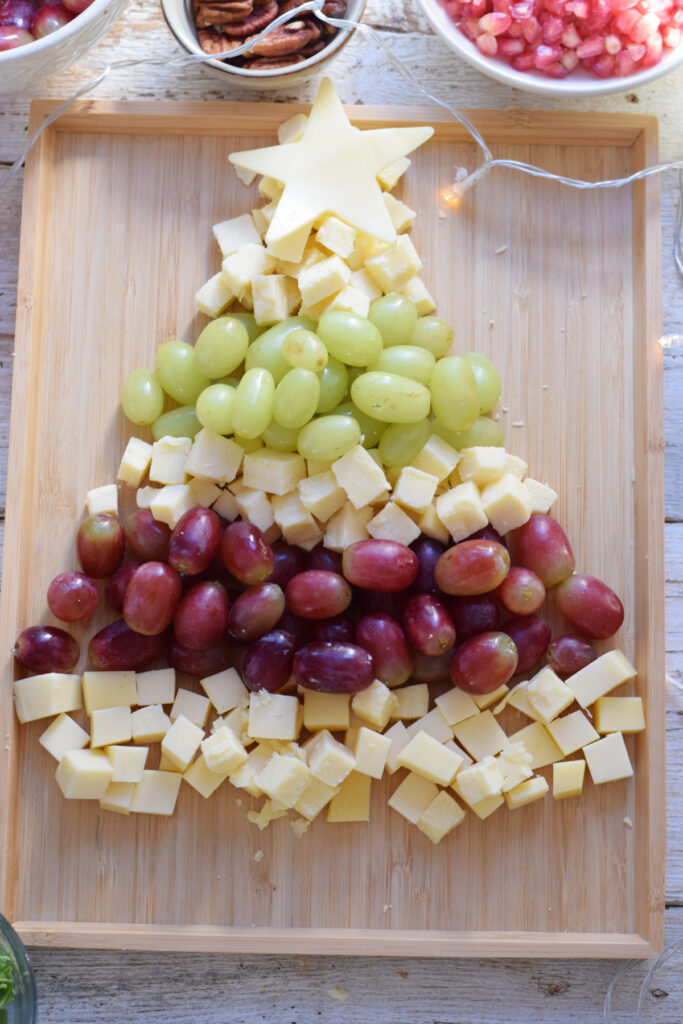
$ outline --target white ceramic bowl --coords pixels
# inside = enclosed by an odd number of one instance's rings
[[[5,96],[15,94],[31,95],[42,80],[65,69],[74,63],[104,37],[119,17],[126,5],[127,0],[93,0],[90,6],[66,25],[51,34],[19,48],[0,53],[0,95]]]
[[[561,97],[576,97],[599,96],[616,92],[633,90],[667,73],[683,63],[683,41],[676,49],[666,52],[659,64],[632,75],[619,78],[600,79],[583,69],[578,69],[563,80],[551,79],[538,72],[520,72],[513,69],[506,60],[486,57],[480,53],[476,45],[457,28],[441,5],[435,0],[419,0],[420,6],[436,34],[453,50],[468,63],[490,77],[510,86],[541,95]]]

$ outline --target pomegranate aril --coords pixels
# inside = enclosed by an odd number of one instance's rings
[[[681,29],[671,24],[666,30],[663,36],[663,45],[672,49],[679,45],[681,38]]]
[[[564,78],[568,75],[568,71],[561,62],[556,62],[543,69],[543,74],[550,78],[560,79]]]
[[[537,69],[542,70],[559,60],[562,54],[561,48],[557,46],[549,46],[542,44],[536,47],[534,58],[534,63]]]
[[[564,22],[559,18],[553,17],[549,17],[544,22],[542,30],[542,34],[544,42],[549,45],[558,42],[561,38],[564,31]]]
[[[512,58],[511,65],[515,70],[522,71],[531,71],[534,67],[534,58],[532,53],[524,53]]]
[[[520,22],[528,19],[533,15],[534,9],[534,4],[528,0],[520,0],[522,1],[511,5],[509,11],[512,19]]]
[[[634,63],[640,62],[645,55],[646,49],[643,44],[633,43],[627,46],[628,53]]]
[[[521,23],[522,32],[527,43],[532,44],[539,40],[542,35],[542,28],[538,19],[532,16]]]
[[[581,41],[581,38],[574,24],[569,24],[565,29],[561,37],[561,41],[562,45],[569,49],[575,49]]]
[[[630,33],[632,39],[636,42],[646,42],[657,30],[659,26],[660,20],[656,14],[648,13],[641,16]]]
[[[502,34],[509,28],[512,20],[509,14],[501,13],[490,13],[479,19],[479,26],[483,33],[495,36]]]
[[[565,0],[545,0],[545,5],[544,3],[545,10],[564,20],[566,7]]]
[[[622,43],[619,37],[613,34],[610,34],[605,37],[605,49],[608,54],[614,56],[620,52],[622,48]]]
[[[657,31],[648,38],[646,45],[646,52],[643,61],[643,66],[649,67],[655,65],[661,60],[663,49],[662,36]]]
[[[584,0],[574,0],[576,1],[567,3],[566,8],[567,12],[574,14],[575,18],[579,20],[586,19],[589,15],[589,4]]]
[[[619,14],[614,20],[614,29],[627,36],[631,36],[634,29],[641,17],[638,11],[633,9],[628,9]]]
[[[579,58],[582,59],[596,57],[604,53],[604,39],[599,36],[591,36],[586,39],[578,46],[576,51]]]
[[[524,40],[512,38],[502,38],[498,40],[498,50],[501,55],[508,57],[512,57],[524,52],[525,46]]]
[[[569,50],[566,50],[561,59],[561,63],[567,70],[569,72],[573,71],[579,64],[579,59],[574,49]]]
[[[505,36],[499,37],[498,41],[499,47],[499,53],[501,49],[500,45],[503,41],[515,39],[523,39],[523,34],[521,24],[518,22],[513,22],[508,30],[507,34]]]
[[[498,48],[496,38],[489,33],[483,33],[476,37],[476,46],[483,55],[491,57],[496,55]]]
[[[615,75],[618,77],[624,77],[633,73],[637,70],[637,66],[630,55],[626,50],[622,50],[615,56]]]
[[[625,11],[634,8],[637,4],[639,0],[613,0],[613,10],[618,11]]]

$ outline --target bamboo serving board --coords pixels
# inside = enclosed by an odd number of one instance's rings
[[[440,314],[455,324],[458,351],[481,350],[497,362],[505,385],[501,415],[508,449],[528,459],[530,472],[561,492],[555,512],[573,543],[578,569],[602,577],[622,595],[627,619],[616,641],[639,668],[634,691],[646,700],[648,730],[629,742],[636,778],[601,788],[588,782],[582,800],[545,801],[480,822],[473,814],[437,848],[385,805],[396,779],[374,786],[371,823],[331,827],[321,819],[299,840],[283,820],[261,833],[244,817],[252,798],[225,785],[208,802],[183,785],[173,819],[106,814],[94,802],[65,802],[53,779],[55,764],[37,741],[47,722],[19,727],[9,698],[15,665],[3,654],[0,723],[0,876],[3,910],[28,943],[94,947],[430,956],[648,956],[662,945],[664,860],[664,648],[659,195],[654,179],[630,189],[584,194],[496,170],[452,209],[442,196],[458,165],[475,166],[477,154],[459,126],[435,109],[358,108],[351,113],[361,127],[433,122],[436,137],[416,154],[400,193],[419,213],[414,236]],[[128,432],[118,405],[121,384],[131,368],[153,363],[156,346],[174,336],[193,341],[202,325],[194,313],[193,292],[217,267],[211,225],[257,204],[226,163],[230,151],[272,143],[277,125],[300,108],[279,105],[82,102],[44,133],[26,164],[1,619],[2,652],[28,624],[48,620],[45,587],[56,573],[76,566],[74,539],[86,489],[113,480]],[[478,111],[471,114],[496,154],[526,160],[574,177],[620,177],[657,160],[656,120],[637,116]],[[55,104],[33,103],[31,129],[40,124]],[[524,723],[508,708],[508,731]]]

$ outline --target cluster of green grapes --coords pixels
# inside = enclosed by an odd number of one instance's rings
[[[304,458],[331,462],[359,443],[378,450],[384,466],[408,465],[435,431],[456,449],[478,445],[503,445],[500,425],[488,415],[500,399],[501,381],[495,366],[482,355],[449,356],[454,331],[444,320],[434,316],[419,316],[415,305],[402,294],[389,294],[373,301],[367,319],[346,311],[327,311],[317,323],[303,316],[294,316],[266,329],[257,325],[252,314],[239,312],[213,320],[203,329],[194,346],[178,341],[166,342],[157,351],[154,373],[137,369],[127,378],[122,397],[123,412],[135,425],[151,425],[154,440],[166,435],[193,437],[201,427],[230,436],[249,449],[258,439],[274,450],[299,452]],[[179,406],[163,412],[167,395]]]

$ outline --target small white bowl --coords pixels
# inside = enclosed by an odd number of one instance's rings
[[[74,63],[104,37],[119,17],[126,5],[127,0],[93,0],[92,4],[65,26],[42,38],[18,48],[0,53],[0,95],[5,96],[20,93],[29,95],[42,80],[65,69]]]
[[[460,31],[437,0],[419,0],[422,10],[437,35],[453,50],[468,63],[490,77],[510,86],[541,95],[560,97],[577,97],[598,96],[635,89],[669,72],[683,63],[683,41],[676,49],[666,52],[659,64],[629,76],[618,78],[601,79],[580,68],[563,79],[551,79],[538,72],[522,72],[514,70],[506,60],[486,57],[479,50],[475,44]]]

